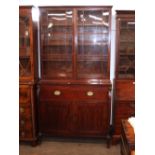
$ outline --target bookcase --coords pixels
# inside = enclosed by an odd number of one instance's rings
[[[35,145],[37,139],[37,135],[36,114],[36,91],[35,86],[36,88],[37,74],[37,46],[36,41],[37,35],[36,30],[37,32],[36,25],[33,23],[32,18],[31,11],[32,7],[20,6],[19,9],[19,137],[20,141],[27,141],[32,143],[32,145]]]
[[[77,137],[104,137],[108,134],[110,115],[110,99],[111,101],[110,93],[111,89],[110,74],[110,42],[111,20],[111,6],[89,7],[69,7],[40,7],[41,16],[40,17],[40,33],[41,51],[40,55],[41,75],[38,85],[39,93],[39,133],[44,136],[54,136]]]
[[[119,138],[121,133],[121,121],[122,119],[126,119],[130,117],[135,115],[135,11],[121,10],[117,10],[116,13],[116,67],[115,71],[114,90],[114,126],[115,130],[114,135],[115,138]]]

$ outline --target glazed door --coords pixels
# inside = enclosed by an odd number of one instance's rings
[[[31,15],[29,11],[27,10],[20,11],[19,18],[19,77],[24,79],[24,78],[28,79],[31,78],[32,74],[32,47],[31,42],[32,28],[32,24]]]
[[[92,8],[94,9],[83,9],[77,10],[77,45],[78,43],[77,50],[77,78],[79,79],[83,78],[87,79],[94,78],[101,79],[108,78],[109,76],[109,68],[108,70],[109,64],[109,42],[110,22],[110,11],[108,10],[100,9],[96,9]]]
[[[118,55],[119,53],[118,60],[118,72],[117,74],[118,78],[133,79],[135,78],[135,22],[133,18],[120,18],[117,23],[119,28],[118,31],[118,36],[119,40],[118,45]]]
[[[48,8],[50,9],[42,9],[41,12],[42,13],[41,20],[41,69],[42,67],[41,74],[43,79],[65,79],[72,78],[72,54],[73,34],[72,21],[73,11],[70,9],[52,9]]]

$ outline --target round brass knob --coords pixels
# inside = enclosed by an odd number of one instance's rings
[[[55,90],[54,93],[55,96],[60,96],[61,95],[61,91],[57,90]]]
[[[88,91],[87,94],[87,96],[93,96],[95,94],[91,91]]]

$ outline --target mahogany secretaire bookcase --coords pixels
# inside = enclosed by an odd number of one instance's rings
[[[111,89],[110,76],[110,54],[111,6],[105,6],[95,7],[92,6],[88,7],[40,7],[40,34],[41,50],[40,54],[41,74],[38,85],[39,93],[39,135],[46,136],[82,137],[104,137],[108,134],[110,111],[110,96],[109,94]]]

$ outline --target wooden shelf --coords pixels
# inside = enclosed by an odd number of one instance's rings
[[[63,27],[72,27],[72,23],[69,24],[64,22],[65,23],[54,23],[52,20],[51,23],[53,23],[53,26],[50,28],[55,27],[60,27],[58,26]],[[40,24],[43,26],[41,27],[46,27],[46,29],[51,29],[47,27],[49,26],[48,25],[50,24],[44,23]],[[50,20],[47,21],[50,23]],[[72,22],[72,21],[71,20],[71,22]]]
[[[109,33],[107,32],[78,32],[78,35],[106,35],[104,34],[109,35]]]
[[[98,24],[86,23],[78,23],[77,27],[78,26],[79,27],[83,26],[82,27],[88,26],[93,27],[104,27],[108,28],[109,26],[110,25],[105,25],[101,23],[102,24]]]
[[[78,55],[77,58],[78,63],[80,61],[106,61],[107,63],[108,59],[108,56],[105,56],[101,55],[103,56],[99,55]]]
[[[45,55],[45,54],[41,56],[41,60],[44,61],[72,61],[72,59],[71,55],[63,54],[49,54]]]
[[[127,53],[121,53],[118,55],[123,56],[135,56],[135,53],[131,53],[125,52]]]
[[[104,73],[101,74],[97,73],[85,74],[87,73],[83,74],[78,73],[78,78],[82,78],[91,79],[95,78],[96,79],[100,79],[108,77],[102,74]],[[92,75],[91,76],[91,74],[92,74]]]

